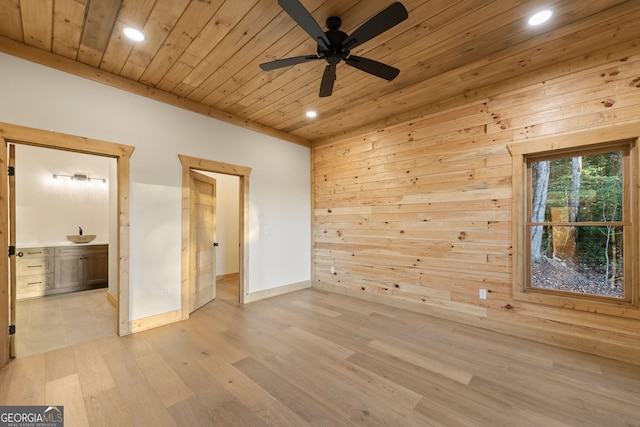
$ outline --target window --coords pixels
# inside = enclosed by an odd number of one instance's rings
[[[629,143],[604,147],[598,150],[578,150],[557,155],[527,156],[527,212],[526,235],[529,242],[527,258],[527,290],[555,294],[571,294],[575,296],[609,298],[622,301],[630,301],[631,296],[629,274],[625,274],[625,241],[629,240],[631,225],[629,221],[628,199],[629,181]]]
[[[587,133],[509,145],[513,160],[514,279],[513,286],[514,299],[587,311],[640,318],[638,309],[637,250],[637,169],[636,138],[628,138],[605,142],[596,141],[602,134]]]

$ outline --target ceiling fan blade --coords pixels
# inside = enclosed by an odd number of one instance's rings
[[[259,65],[262,70],[267,71],[289,66],[295,65],[320,59],[322,59],[314,55],[310,55],[306,56],[301,56],[282,59],[265,63]]]
[[[326,97],[331,96],[336,78],[336,64],[328,64],[325,68],[322,79],[319,94],[320,97]]]
[[[279,0],[278,3],[287,14],[304,30],[316,41],[316,43],[324,48],[329,48],[330,43],[323,30],[312,16],[302,4],[297,0]]]
[[[367,21],[358,28],[349,36],[343,41],[343,47],[349,50],[381,34],[408,18],[408,13],[405,7],[400,2],[396,2],[391,5]]]
[[[399,74],[400,70],[385,64],[369,59],[352,55],[344,61],[351,66],[381,78],[391,81]]]

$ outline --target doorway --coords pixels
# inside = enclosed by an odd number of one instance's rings
[[[248,233],[249,180],[250,168],[225,163],[179,155],[182,166],[183,200],[182,231],[182,299],[181,303],[182,311],[182,318],[188,318],[190,310],[194,284],[194,274],[191,269],[195,253],[195,240],[191,235],[191,223],[192,173],[196,171],[235,176],[239,178],[238,192],[239,206],[239,270],[238,281],[239,293],[238,302],[243,304],[248,290]]]
[[[108,276],[117,277],[115,266],[116,252],[114,247],[117,212],[115,197],[116,180],[115,175],[116,162],[114,158],[20,144],[10,144],[15,151],[15,183],[9,189],[15,196],[16,213],[11,215],[10,222],[15,225],[16,253],[16,324],[17,337],[15,357],[37,354],[86,341],[117,334],[117,288],[115,279],[109,287]],[[79,244],[68,242],[67,235],[75,235]]]
[[[131,330],[129,319],[129,276],[128,271],[129,249],[129,160],[134,148],[129,146],[103,141],[35,129],[4,123],[0,123],[0,140],[4,147],[0,152],[0,164],[8,166],[8,145],[14,143],[102,156],[116,159],[116,169],[117,231],[114,243],[117,253],[117,277],[111,278],[117,282],[118,315],[118,335],[128,335]],[[0,271],[5,271],[9,275],[8,288],[0,292],[0,330],[9,331],[10,320],[15,321],[15,300],[16,292],[15,281],[15,255],[9,258],[11,239],[15,247],[15,233],[10,233],[10,228],[15,223],[9,216],[10,209],[0,209],[0,233],[4,233],[5,238],[9,241],[9,245],[0,245]],[[11,336],[7,335],[6,339],[0,339],[0,367],[6,365],[13,350]],[[7,174],[0,174],[0,200],[9,201],[8,186],[9,180]],[[11,263],[14,268],[10,268]]]

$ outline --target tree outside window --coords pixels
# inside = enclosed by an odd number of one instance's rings
[[[527,180],[526,241],[530,242],[527,249],[526,291],[620,301],[631,301],[631,275],[625,264],[625,249],[631,240],[631,226],[629,210],[630,172],[629,162],[630,142],[610,144],[599,149],[566,151],[542,155],[538,154],[526,158]]]

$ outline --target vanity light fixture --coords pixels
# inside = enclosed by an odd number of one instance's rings
[[[60,177],[69,178],[70,180],[81,181],[89,182],[92,181],[101,181],[102,183],[106,183],[106,179],[103,178],[91,177],[85,174],[75,173],[73,175],[55,174],[53,174],[53,179],[56,179]]]
[[[130,27],[124,27],[123,32],[129,39],[133,41],[138,42],[145,40],[145,36],[144,35],[140,30]]]
[[[538,12],[531,16],[528,21],[528,24],[532,26],[537,26],[542,24],[548,21],[551,17],[553,13],[551,10],[547,9]]]

